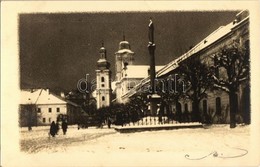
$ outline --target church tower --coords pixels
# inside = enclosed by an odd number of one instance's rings
[[[123,42],[122,40],[119,44],[119,49],[115,54],[115,74],[116,72],[115,81],[115,90],[117,102],[119,103],[123,102],[121,101],[121,97],[124,91],[122,85],[121,79],[123,78],[123,73],[122,73],[125,68],[127,68],[127,65],[133,65],[134,61],[134,52],[132,52],[130,46],[129,42],[125,40],[125,36],[123,34]]]
[[[100,58],[97,62],[96,79],[96,93],[97,109],[104,107],[109,106],[111,101],[111,81],[110,83],[111,77],[110,64],[106,59],[106,50],[103,45],[103,42],[99,52],[100,54]]]
[[[115,54],[115,60],[116,64],[115,65],[116,81],[120,81],[122,77],[121,75],[122,69],[126,67],[128,65],[132,65],[134,61],[134,52],[132,52],[130,46],[129,42],[125,40],[125,36],[123,36],[123,42],[122,40],[119,44],[119,49]]]

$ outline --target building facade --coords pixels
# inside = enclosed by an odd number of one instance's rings
[[[111,100],[111,91],[112,93],[111,86],[111,78],[110,63],[107,61],[106,56],[106,50],[103,45],[100,49],[99,54],[100,52],[100,59],[97,61],[97,65],[98,69],[96,71],[96,92],[95,90],[96,95],[97,109],[108,106],[110,106]]]
[[[115,81],[112,83],[113,87],[113,93],[116,94],[116,98],[112,100],[114,101],[112,102],[120,103],[124,103],[128,102],[129,99],[125,98],[123,98],[126,93],[141,82],[142,82],[143,79],[148,77],[149,75],[149,65],[135,65],[134,60],[134,56],[135,54],[131,49],[129,42],[125,40],[125,37],[119,44],[119,49],[115,54],[115,73],[116,71]],[[164,66],[156,66],[157,71],[163,67]]]
[[[214,32],[204,39],[192,49],[188,52],[186,59],[192,59],[199,58],[202,63],[207,65],[207,67],[214,67],[214,56],[217,56],[217,53],[226,47],[238,43],[241,48],[245,48],[249,49],[249,15],[248,11],[242,11],[236,15],[236,18],[230,23],[217,29]],[[207,96],[201,100],[199,106],[201,115],[209,115],[213,123],[230,123],[230,101],[228,92],[224,91],[220,89],[210,90],[210,89],[206,91]],[[242,122],[250,122],[248,120],[250,116],[250,80],[240,85],[235,97],[234,101],[236,101],[238,108],[236,112],[236,121],[241,123]],[[182,113],[187,112],[192,113],[192,101],[188,99],[180,99],[181,109]],[[227,77],[227,69],[221,68],[217,69],[217,74],[219,78],[224,79]]]
[[[21,99],[19,115],[20,115],[19,122],[20,120],[20,126],[28,126],[29,123],[33,126],[46,125],[50,125],[52,121],[60,121],[64,119],[69,122],[67,123],[69,124],[73,124],[77,123],[77,119],[80,115],[81,114],[81,110],[80,106],[61,97],[53,94],[49,92],[49,89],[32,89],[28,90],[22,90],[21,93]]]

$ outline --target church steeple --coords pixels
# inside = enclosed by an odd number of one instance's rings
[[[97,61],[96,80],[96,95],[97,105],[97,109],[104,107],[109,106],[111,101],[111,77],[110,64],[106,59],[106,50],[104,46],[104,44],[102,41],[102,45],[100,49],[99,50],[100,57],[98,61]]]
[[[115,53],[116,62],[115,63],[116,80],[119,81],[121,80],[121,72],[127,63],[127,65],[132,65],[134,61],[134,53],[131,49],[130,45],[128,41],[127,42],[125,38],[125,34],[123,31],[123,42],[122,40],[119,44],[119,50],[116,52]]]
[[[100,58],[97,62],[97,64],[98,68],[102,70],[103,69],[109,69],[110,65],[110,63],[105,59],[107,58],[106,55],[106,50],[104,46],[104,44],[102,41],[102,45],[99,51],[100,57]]]
[[[102,45],[99,52],[100,54],[100,58],[102,59],[106,59],[106,50],[104,46],[104,42],[102,42]]]

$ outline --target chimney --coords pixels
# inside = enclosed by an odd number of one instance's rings
[[[62,98],[65,98],[65,96],[64,92],[61,92],[60,95]]]
[[[237,23],[249,16],[249,14],[248,10],[244,10],[240,12],[236,15],[235,23],[236,22]]]

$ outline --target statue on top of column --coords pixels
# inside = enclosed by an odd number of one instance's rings
[[[154,44],[154,28],[153,23],[151,18],[150,17],[149,30],[149,35],[148,33],[149,37],[149,44]]]

